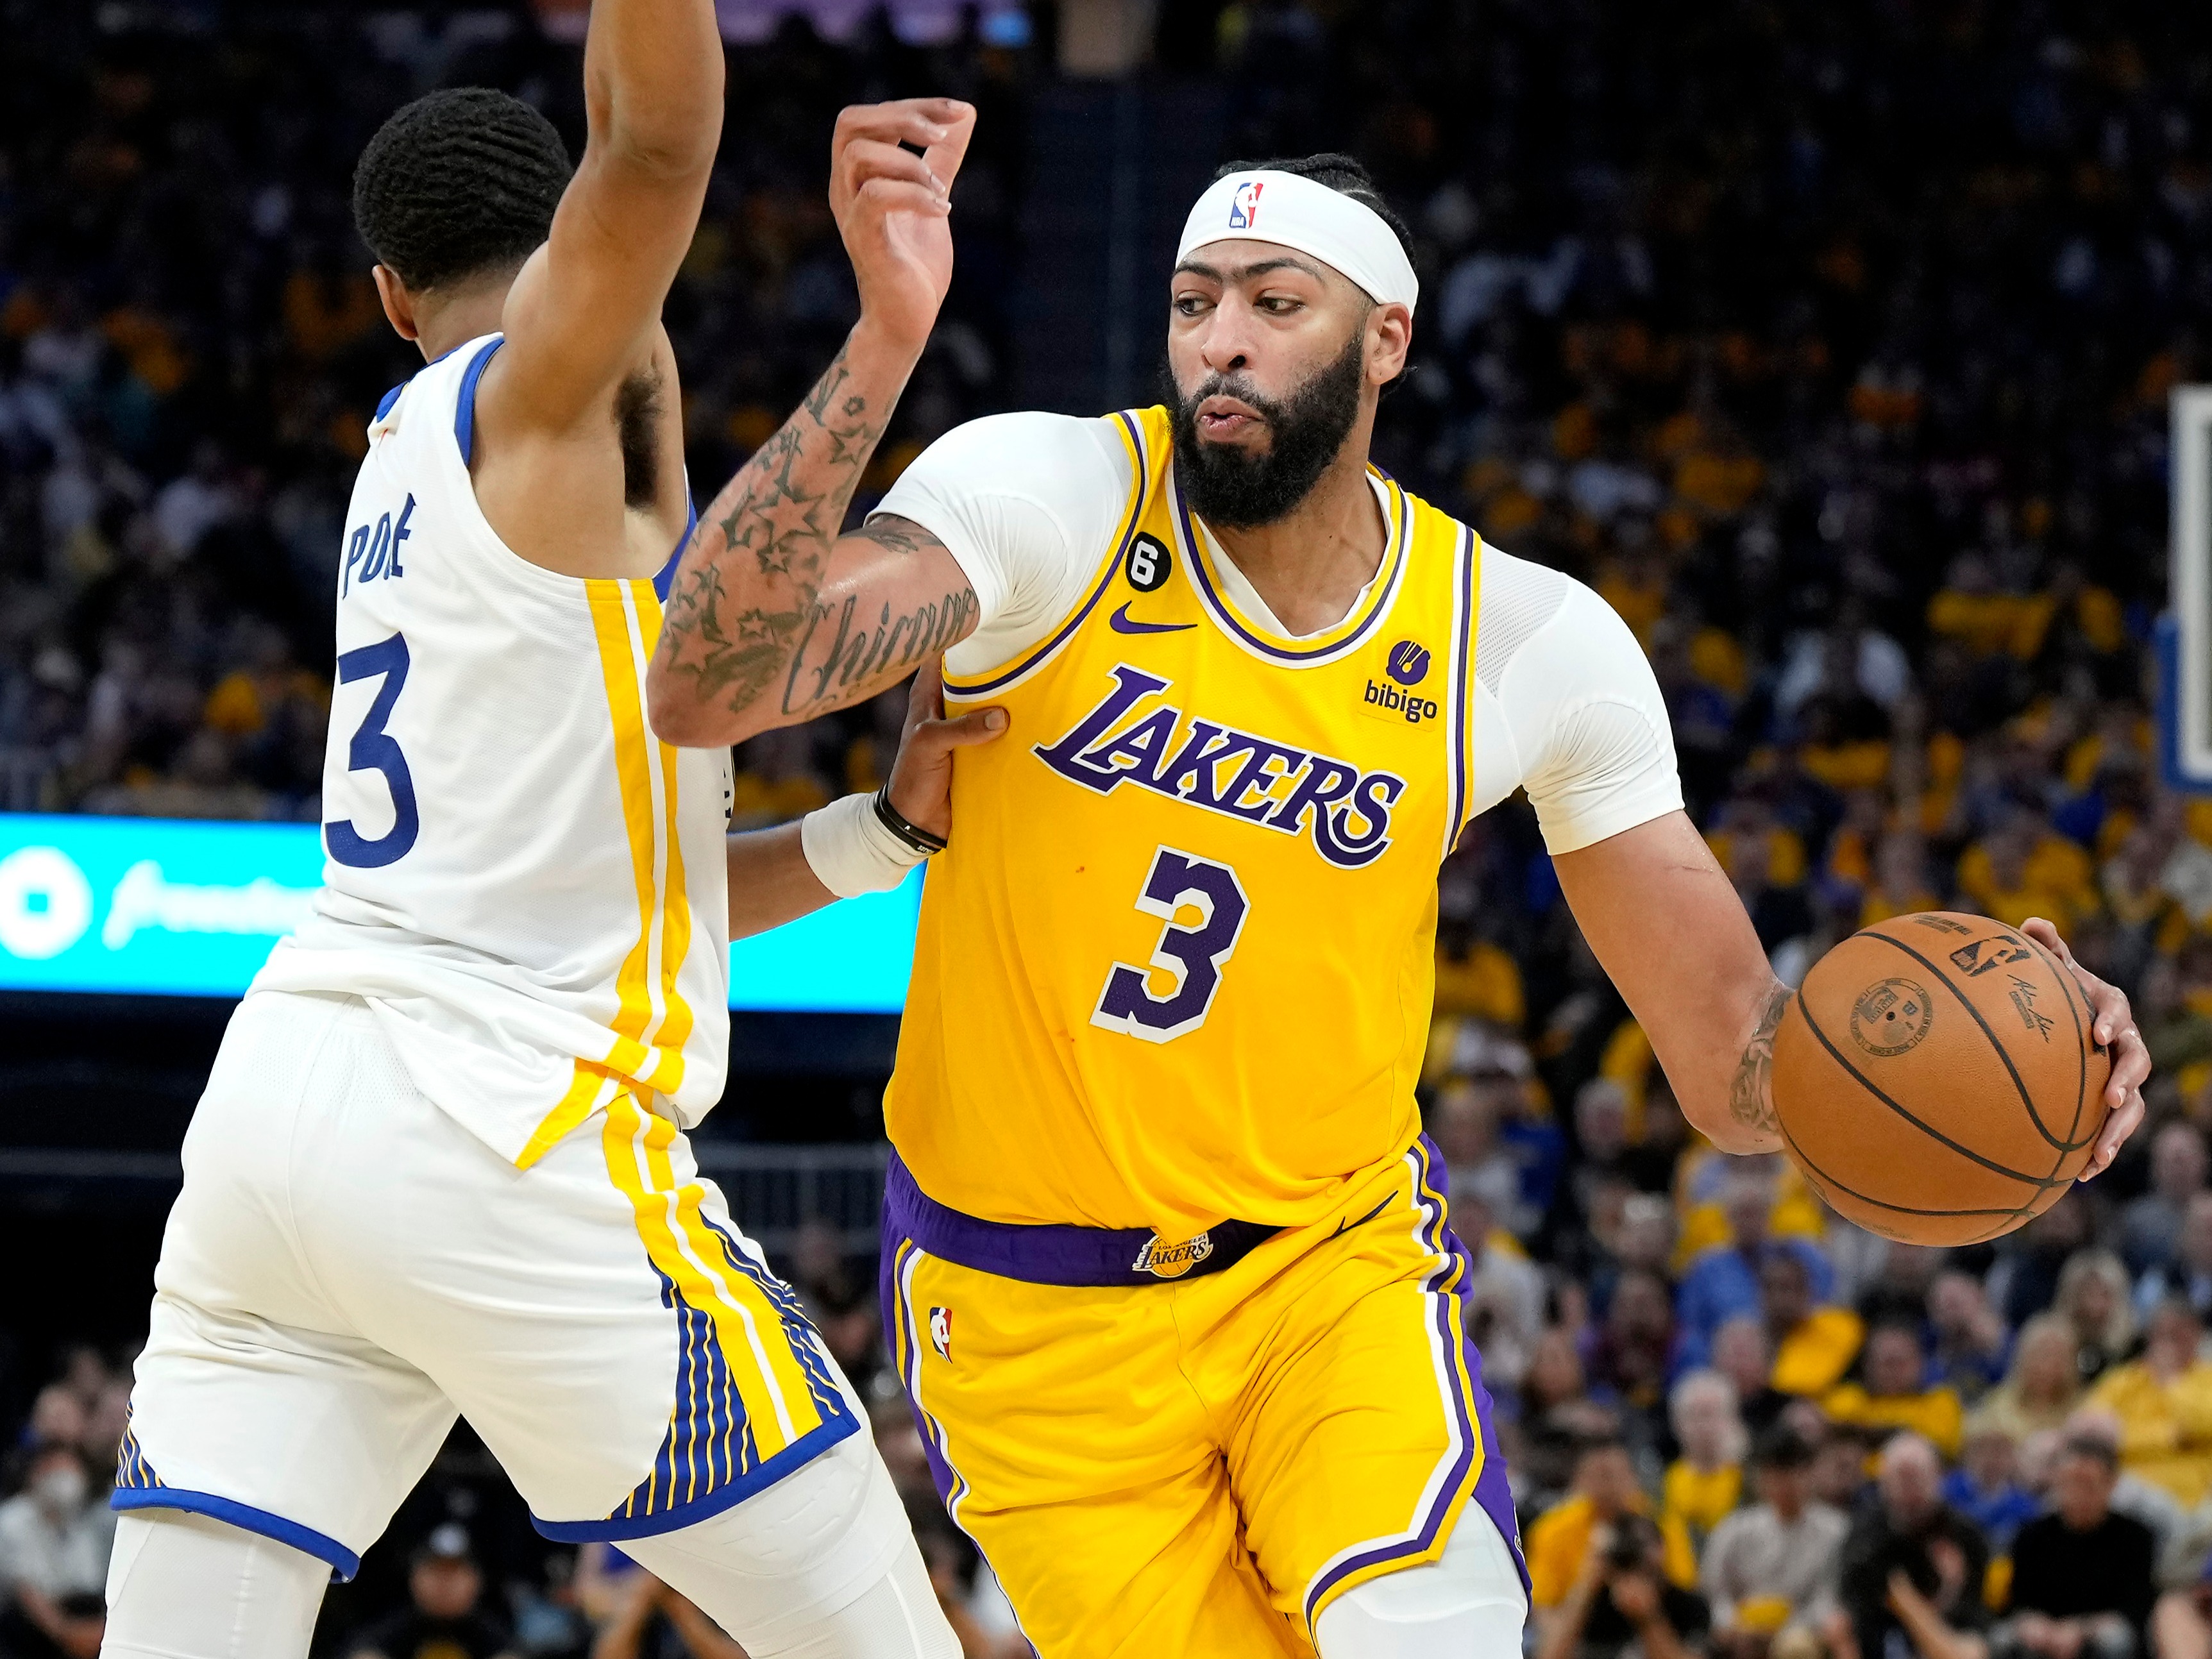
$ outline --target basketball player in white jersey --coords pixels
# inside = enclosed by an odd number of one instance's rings
[[[349,510],[337,597],[337,680],[325,784],[326,878],[313,920],[278,949],[234,1016],[188,1134],[119,1471],[105,1653],[123,1659],[302,1659],[330,1577],[349,1576],[465,1412],[553,1539],[613,1540],[765,1658],[949,1659],[958,1652],[854,1395],[796,1304],[698,1174],[684,1135],[724,1087],[728,940],[830,902],[809,855],[914,864],[945,836],[949,750],[989,736],[990,720],[936,720],[933,672],[923,674],[891,786],[795,827],[728,838],[728,753],[674,750],[647,729],[642,684],[660,618],[654,584],[690,521],[674,366],[659,311],[694,229],[719,135],[722,55],[709,0],[598,0],[585,58],[590,140],[573,179],[557,134],[529,106],[491,92],[434,94],[394,115],[359,163],[355,207],[388,317],[429,364],[379,409]],[[931,103],[880,112],[897,130],[964,141],[965,106]]]
[[[1503,1480],[1474,1363],[1369,1309],[1406,1306],[1455,1332],[1440,1178],[1413,1110],[1433,944],[1435,866],[1470,816],[1525,788],[1583,933],[1647,1031],[1691,1121],[1728,1152],[1778,1148],[1768,1073],[1774,1029],[1787,1002],[1735,891],[1683,811],[1665,705],[1634,636],[1597,595],[1565,576],[1493,550],[1369,467],[1376,399],[1405,368],[1419,290],[1405,234],[1357,162],[1326,155],[1227,170],[1192,208],[1168,292],[1166,407],[1099,421],[1016,413],[951,432],[909,466],[866,527],[840,538],[840,515],[944,293],[942,220],[902,213],[888,240],[849,229],[864,317],[814,396],[708,511],[680,567],[650,686],[656,728],[681,743],[721,744],[873,693],[919,607],[960,613],[946,695],[1004,702],[1012,734],[954,766],[964,841],[933,881],[887,1119],[896,1148],[884,1284],[906,1382],[947,1496],[1046,1659],[1118,1659],[1160,1651],[1319,1654],[1325,1659],[1503,1659],[1519,1651],[1526,1598]],[[2148,1059],[2121,993],[2081,974],[2115,1064],[2094,1171],[2140,1120]],[[1334,1291],[1419,1237],[1405,1273],[1336,1306]],[[836,178],[832,204],[849,224],[896,183]]]

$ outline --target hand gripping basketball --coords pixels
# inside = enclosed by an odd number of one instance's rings
[[[1814,965],[1775,1036],[1773,1102],[1786,1147],[1822,1197],[1845,1217],[1887,1237],[1933,1246],[1958,1245],[1997,1237],[2049,1207],[2075,1182],[2101,1170],[2142,1114],[2139,1086],[2149,1066],[2122,994],[2079,968],[2047,921],[2015,930],[1983,916],[1923,912],[1878,923],[1844,940]]]

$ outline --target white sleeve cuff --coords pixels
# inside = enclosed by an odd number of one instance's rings
[[[896,889],[925,856],[894,836],[877,815],[872,794],[851,794],[805,816],[800,822],[801,849],[817,879],[839,899]]]

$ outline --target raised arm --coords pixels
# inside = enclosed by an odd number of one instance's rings
[[[833,140],[831,205],[858,279],[862,315],[840,353],[799,410],[743,467],[702,515],[675,579],[647,684],[652,724],[665,740],[693,746],[720,745],[874,695],[972,630],[976,615],[975,592],[942,544],[915,525],[882,518],[842,540],[839,532],[858,483],[935,322],[952,270],[948,196],[973,129],[973,108],[951,100],[917,100],[844,110]]]
[[[556,210],[548,241],[531,257],[508,293],[501,323],[507,342],[479,393],[479,417],[490,433],[563,432],[582,421],[604,422],[608,397],[650,351],[665,295],[694,236],[721,128],[724,58],[711,0],[597,0],[592,9],[584,64],[587,137],[584,155]]]

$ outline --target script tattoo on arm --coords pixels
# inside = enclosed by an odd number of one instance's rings
[[[791,417],[738,471],[703,515],[665,611],[658,654],[671,677],[690,684],[699,703],[740,714],[774,686],[814,627],[823,573],[854,491],[880,437],[894,398],[872,399],[856,388],[848,359],[848,343]]]
[[[897,609],[889,601],[878,602],[873,619],[866,618],[858,595],[815,601],[791,659],[780,704],[781,715],[795,719],[843,705],[904,679],[921,662],[939,656],[979,620],[980,605],[972,587],[963,583],[957,588]],[[937,538],[918,525],[894,515],[873,519],[854,535],[905,556],[943,545]]]
[[[1767,1136],[1778,1136],[1780,1129],[1772,1099],[1771,1079],[1775,1037],[1784,1014],[1796,994],[1778,982],[1771,988],[1738,1066],[1730,1088],[1730,1109],[1735,1118],[1746,1127]]]

